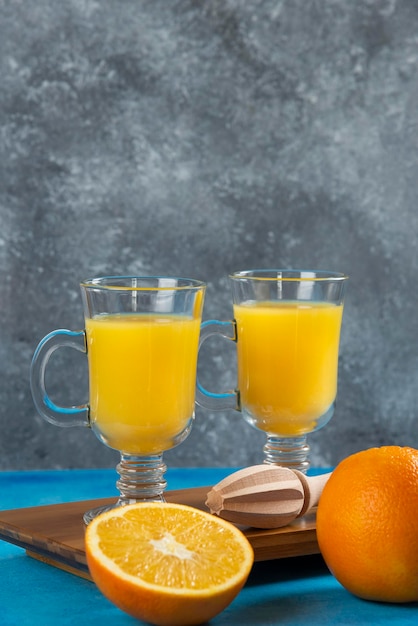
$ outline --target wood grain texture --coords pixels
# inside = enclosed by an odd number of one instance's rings
[[[0,511],[0,539],[4,540],[24,548],[29,556],[83,577],[90,579],[87,566],[84,545],[84,530],[83,515],[86,510],[114,502],[113,498],[102,499]],[[253,547],[256,561],[261,561],[320,553],[316,537],[315,510],[286,527],[275,529],[265,529],[241,528]],[[168,491],[166,495],[167,501],[189,505],[206,511],[205,500],[210,487],[199,487],[189,489]]]
[[[236,524],[266,529],[285,527],[298,518],[303,516],[313,508],[317,506],[323,488],[331,474],[327,473],[314,476],[307,476],[299,471],[285,467],[264,464],[250,466],[231,473],[213,487],[209,492],[205,503],[212,513]]]

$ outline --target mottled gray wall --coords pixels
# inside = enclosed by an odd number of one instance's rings
[[[59,429],[43,422],[35,413],[27,381],[33,349],[44,334],[57,327],[81,328],[83,322],[78,284],[82,278],[111,273],[176,274],[200,278],[208,282],[205,317],[230,318],[231,311],[227,272],[254,267],[309,267],[344,271],[351,276],[342,333],[338,406],[333,422],[311,437],[313,463],[332,464],[359,448],[386,443],[418,445],[418,261],[416,247],[418,224],[418,3],[414,0],[69,0],[0,0],[0,253],[1,299],[0,468],[113,466],[118,454],[103,447],[87,429]],[[165,457],[171,465],[243,465],[261,460],[262,438],[235,413],[212,414],[199,408],[190,439]],[[63,353],[51,369],[49,384],[54,399],[70,403],[85,402],[87,390],[83,355]],[[217,343],[203,354],[200,368],[207,386],[222,387],[234,378],[234,349]]]

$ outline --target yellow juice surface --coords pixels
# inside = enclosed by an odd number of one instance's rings
[[[175,440],[187,426],[194,413],[197,356],[200,327],[200,320],[173,315],[135,314],[105,315],[86,320],[90,394],[90,418],[92,427],[103,441],[111,447],[126,453],[142,455],[159,453],[174,446]]]
[[[315,429],[319,418],[331,407],[336,397],[339,341],[343,309],[342,305],[323,303],[278,301],[280,302],[254,302],[233,306],[237,324],[238,380],[242,410],[245,418],[258,428],[269,433],[284,436],[302,435]]]

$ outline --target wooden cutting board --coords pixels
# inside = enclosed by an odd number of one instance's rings
[[[89,509],[115,502],[112,498],[0,511],[0,539],[4,540],[24,548],[28,555],[44,562],[86,578],[90,579],[86,561],[84,546],[84,529],[83,514]],[[256,561],[261,561],[298,556],[317,554],[319,550],[316,537],[315,510],[302,518],[283,528],[272,530],[261,530],[250,528],[242,529],[253,547]],[[167,491],[166,500],[170,502],[185,504],[207,511],[204,503],[210,487],[199,487],[190,489]]]

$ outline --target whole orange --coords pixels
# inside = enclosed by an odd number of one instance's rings
[[[319,501],[317,512],[317,537],[320,549],[327,566],[339,582],[353,594],[368,600],[399,603],[418,601],[418,450],[408,447],[387,446],[361,451],[346,458],[336,467],[325,486]]]

